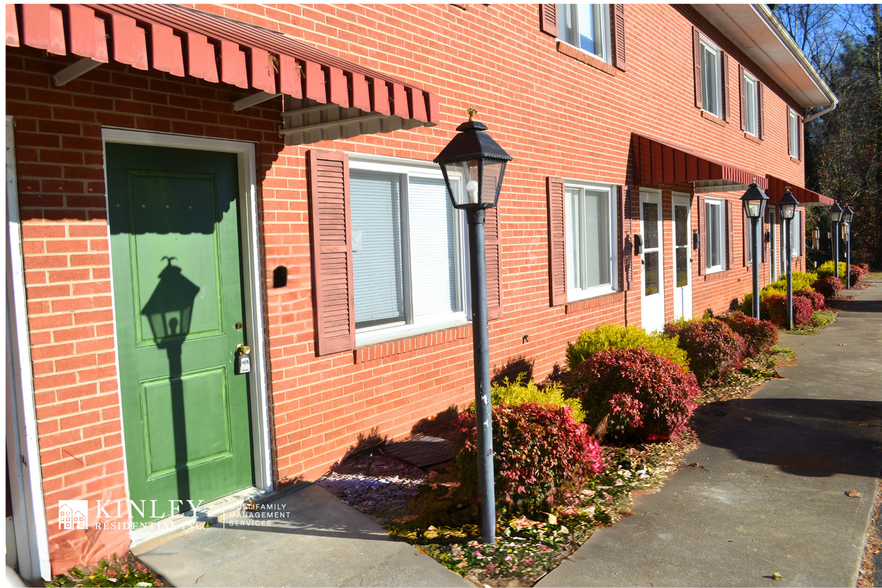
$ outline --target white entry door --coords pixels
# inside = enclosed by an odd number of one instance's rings
[[[780,274],[777,256],[778,246],[777,248],[776,220],[776,212],[767,207],[768,214],[769,232],[769,249],[770,283],[776,282]]]
[[[664,289],[662,231],[662,209],[661,194],[657,192],[647,192],[640,190],[640,209],[643,245],[643,253],[641,257],[642,269],[642,325],[645,331],[649,332],[662,330],[665,322],[664,311]]]
[[[674,320],[682,318],[687,320],[692,318],[692,286],[691,282],[692,264],[690,238],[691,216],[689,196],[673,195],[674,239]]]

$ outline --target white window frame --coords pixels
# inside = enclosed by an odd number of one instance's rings
[[[460,307],[458,311],[425,320],[409,317],[410,322],[401,321],[395,323],[369,326],[356,329],[356,346],[362,346],[411,336],[444,328],[467,324],[471,315],[468,293],[469,285],[468,256],[466,225],[462,210],[453,210],[454,225],[455,251],[453,261],[456,281],[456,292]],[[351,154],[349,164],[350,169],[399,175],[408,181],[402,181],[401,195],[403,203],[402,207],[406,206],[408,186],[410,178],[444,179],[438,165],[427,162],[397,158]],[[406,277],[410,272],[411,263],[409,246],[403,242],[402,247],[403,262],[407,267],[403,268],[405,306],[413,305],[412,292],[408,290],[409,282]],[[402,220],[401,231],[409,231],[409,217]],[[458,182],[462,190],[462,182],[456,172],[449,172],[451,179]],[[452,206],[445,189],[444,202],[446,206]],[[350,185],[350,199],[354,196]]]
[[[607,63],[611,63],[610,15],[609,4],[558,4],[558,39]],[[595,49],[599,46],[600,52],[589,50],[581,47],[579,41],[579,13],[583,10],[589,10],[593,11],[596,32],[601,39],[595,41]],[[572,38],[566,38],[565,30],[567,15],[573,21]]]
[[[726,230],[725,205],[723,199],[713,198],[704,198],[705,209],[703,212],[705,219],[705,229],[706,235],[704,236],[706,253],[704,262],[705,266],[706,274],[720,272],[726,270]],[[709,264],[711,260],[711,228],[710,230],[711,220],[707,210],[709,206],[717,207],[719,211],[718,217],[717,238],[720,255],[719,264],[711,266]]]
[[[797,113],[792,109],[788,108],[789,116],[789,125],[788,132],[790,139],[790,149],[789,156],[798,160],[800,152],[799,138],[799,127],[798,129],[799,122]]]
[[[722,81],[721,71],[722,53],[721,49],[704,37],[700,36],[700,46],[702,98],[702,109],[715,117],[722,118]],[[712,91],[715,104],[715,110],[708,107],[708,97]],[[713,66],[708,68],[708,63],[704,56],[707,54],[713,56]],[[712,73],[714,77],[713,81],[708,78]],[[709,87],[713,84],[713,88]]]
[[[564,194],[564,202],[566,213],[566,261],[568,269],[567,284],[567,302],[573,302],[608,294],[618,291],[617,250],[617,185],[569,179],[565,179]],[[587,251],[587,244],[583,241],[577,244],[571,231],[569,198],[566,191],[571,189],[588,190],[596,192],[607,192],[608,215],[607,224],[609,236],[609,269],[610,283],[586,288],[570,287],[571,279],[569,275],[569,267],[574,254],[570,249],[571,245],[582,248],[583,260]]]
[[[745,102],[744,109],[745,116],[744,127],[746,133],[756,137],[760,136],[759,134],[758,83],[759,80],[744,70],[742,83],[744,84],[744,98]]]

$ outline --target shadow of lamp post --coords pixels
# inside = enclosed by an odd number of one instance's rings
[[[782,218],[784,222],[786,261],[786,310],[789,330],[794,330],[793,315],[793,294],[792,271],[792,234],[791,223],[795,215],[796,209],[799,203],[793,195],[788,185],[784,194],[778,203]]]
[[[159,276],[159,282],[141,312],[148,320],[156,346],[165,349],[168,357],[175,456],[179,498],[185,500],[189,498],[189,478],[186,467],[187,455],[186,427],[183,382],[182,377],[182,345],[189,332],[195,300],[200,288],[184,276],[180,267],[171,265],[175,257],[163,257],[167,262],[167,266],[163,268]]]
[[[753,317],[759,320],[760,316],[759,277],[759,235],[758,226],[759,220],[764,216],[768,196],[760,189],[756,183],[751,183],[741,198],[745,214],[751,221],[750,237],[751,241],[751,252],[753,261],[752,268],[752,281],[753,285],[752,294]]]
[[[479,492],[481,499],[481,538],[484,543],[495,544],[496,519],[493,465],[491,391],[490,371],[484,222],[486,209],[496,207],[507,163],[513,159],[485,132],[489,127],[473,119],[478,112],[472,108],[468,110],[470,120],[456,127],[459,132],[433,161],[440,166],[453,207],[466,212],[468,222],[474,365],[475,369],[475,398],[476,406]]]

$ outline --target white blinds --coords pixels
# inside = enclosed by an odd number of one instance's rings
[[[360,326],[404,320],[401,226],[400,176],[395,174],[371,172],[352,169],[350,173],[350,198],[353,238],[353,271],[356,325]]]
[[[450,205],[443,179],[412,177],[408,180],[408,200],[410,227],[410,243],[411,279],[414,323],[435,316],[446,315],[461,310],[456,284],[456,243],[454,225],[454,210]]]
[[[584,189],[566,189],[566,200],[567,232],[566,236],[568,283],[569,289],[585,289],[610,283],[610,235],[609,196],[607,192]]]

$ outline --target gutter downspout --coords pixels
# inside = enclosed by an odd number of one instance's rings
[[[819,111],[814,113],[803,120],[804,125],[822,116],[830,113],[837,108],[838,104],[838,98],[834,98],[833,103],[829,106]]]

